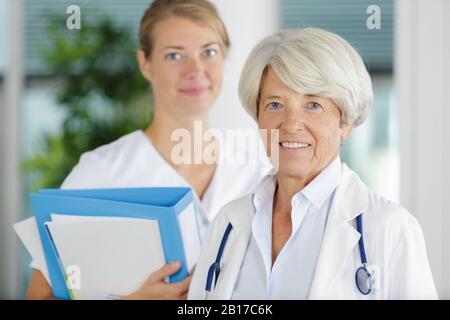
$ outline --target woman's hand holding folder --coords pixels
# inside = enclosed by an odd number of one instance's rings
[[[192,279],[192,272],[188,277],[181,281],[173,283],[166,283],[165,278],[175,273],[180,269],[181,265],[179,261],[176,261],[165,265],[157,271],[153,272],[140,288],[135,292],[123,298],[127,300],[161,300],[165,299],[172,300],[186,300],[190,283]]]
[[[192,273],[182,281],[174,283],[166,283],[165,278],[177,272],[180,268],[180,262],[177,261],[166,265],[151,274],[144,284],[135,292],[123,298],[126,300],[161,300],[165,299],[172,300],[186,300],[190,283],[192,279]],[[27,299],[35,300],[33,299],[49,299],[53,300],[51,288],[40,271],[36,270],[33,273],[32,281],[27,293]]]

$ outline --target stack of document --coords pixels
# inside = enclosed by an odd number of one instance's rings
[[[128,189],[56,190],[43,190],[31,196],[35,217],[14,225],[15,230],[33,258],[34,267],[40,269],[51,285],[55,297],[66,299],[116,299],[134,292],[141,286],[151,273],[171,261],[178,260],[182,262],[182,269],[167,281],[179,281],[187,276],[197,260],[201,248],[191,190],[187,188],[133,188]]]

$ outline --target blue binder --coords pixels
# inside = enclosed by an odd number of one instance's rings
[[[61,268],[57,252],[52,240],[46,229],[45,223],[51,221],[51,213],[86,216],[125,217],[158,220],[166,262],[177,260],[181,261],[182,266],[178,272],[170,277],[169,281],[173,282],[181,280],[188,276],[189,272],[187,268],[181,231],[178,220],[178,216],[193,200],[192,190],[188,188],[116,188],[114,189],[75,189],[71,190],[55,189],[44,189],[35,194],[30,194],[32,207],[35,214],[41,240],[51,282],[54,297],[62,299],[71,299],[71,294],[66,284],[65,273]]]

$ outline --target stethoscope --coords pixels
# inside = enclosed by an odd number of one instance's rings
[[[364,295],[368,295],[372,292],[373,288],[373,277],[372,273],[368,269],[367,258],[365,250],[363,235],[362,218],[362,213],[356,217],[356,224],[357,230],[361,235],[361,236],[358,242],[359,251],[360,253],[361,265],[356,271],[355,276],[355,280],[356,286],[360,293]],[[217,255],[215,261],[211,265],[208,271],[205,290],[208,292],[210,292],[212,288],[212,283],[214,278],[214,287],[215,287],[221,270],[220,267],[220,263],[227,240],[232,229],[232,225],[233,224],[229,223],[225,231],[221,241]]]

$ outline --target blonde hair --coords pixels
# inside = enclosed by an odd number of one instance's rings
[[[205,23],[207,25],[218,34],[224,54],[226,53],[230,45],[230,41],[224,24],[220,17],[216,8],[212,3],[206,0],[155,0],[145,12],[141,20],[139,34],[140,48],[144,51],[147,58],[150,57],[153,47],[153,32],[157,24],[172,17],[183,17],[191,20],[197,22]]]
[[[370,106],[373,102],[373,94],[371,80],[361,57],[349,43],[337,34],[316,28],[307,28],[303,29],[289,29],[283,30],[263,39],[256,46],[251,52],[244,65],[239,84],[239,95],[241,102],[249,114],[257,121],[258,115],[258,107],[260,90],[264,75],[269,68],[274,71],[280,80],[292,90],[305,94],[310,94],[330,98],[339,108],[341,112],[341,125],[359,125],[365,120]]]

